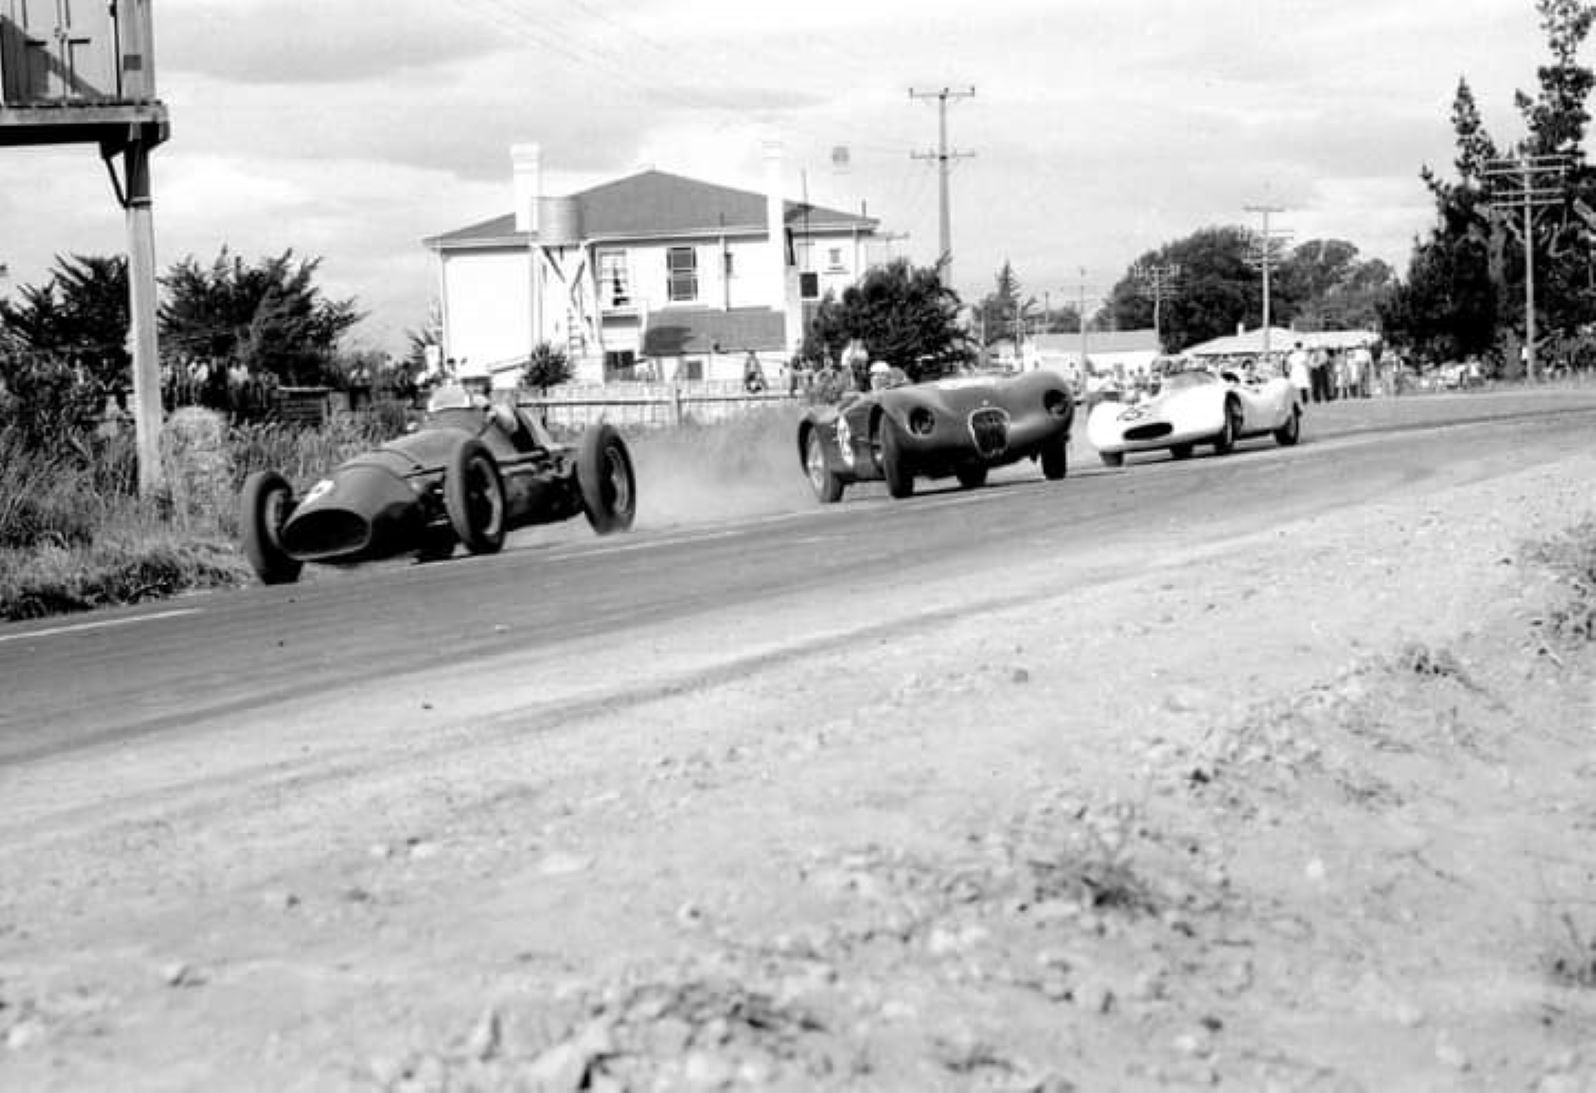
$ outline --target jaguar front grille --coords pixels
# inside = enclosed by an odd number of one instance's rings
[[[984,458],[991,458],[1001,455],[1007,448],[1010,415],[1004,410],[996,408],[984,408],[974,411],[969,418],[969,426],[977,453]]]

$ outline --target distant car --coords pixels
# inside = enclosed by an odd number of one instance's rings
[[[244,552],[263,584],[297,581],[304,563],[349,564],[410,553],[425,561],[448,557],[459,543],[474,555],[498,552],[508,530],[585,515],[599,535],[630,528],[635,512],[635,473],[625,441],[607,424],[586,430],[576,446],[555,443],[539,419],[524,411],[445,388],[436,395],[418,429],[342,464],[298,499],[281,473],[258,471],[246,478],[240,502]]]
[[[1039,461],[1044,476],[1052,481],[1067,476],[1067,447],[1074,416],[1074,402],[1068,382],[1055,372],[1043,370],[1011,374],[978,374],[882,388],[845,397],[838,405],[815,408],[805,415],[798,428],[797,446],[802,468],[822,503],[838,502],[849,484],[882,479],[892,497],[905,498],[913,495],[916,478],[955,478],[967,490],[984,484],[990,469],[1028,459]]]
[[[1106,466],[1121,466],[1127,453],[1167,449],[1175,460],[1189,458],[1198,444],[1212,444],[1216,454],[1228,454],[1240,439],[1271,433],[1279,445],[1296,445],[1300,436],[1301,407],[1294,386],[1282,377],[1246,381],[1230,370],[1217,375],[1205,370],[1187,370],[1165,376],[1156,395],[1132,404],[1105,402],[1094,407],[1087,420],[1088,437]]]

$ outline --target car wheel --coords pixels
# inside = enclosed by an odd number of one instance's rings
[[[1287,421],[1279,428],[1274,431],[1274,438],[1279,446],[1292,446],[1298,443],[1300,436],[1300,421],[1301,413],[1300,409],[1294,406],[1290,411]]]
[[[882,471],[890,496],[900,499],[910,497],[914,491],[914,476],[901,449],[897,425],[883,415],[878,424]]]
[[[1099,457],[1102,463],[1107,467],[1116,468],[1123,466],[1125,458],[1124,452],[1100,452]]]
[[[960,468],[955,472],[961,488],[968,490],[978,489],[985,485],[988,475],[988,468],[984,465],[974,465]]]
[[[285,584],[297,581],[304,564],[289,555],[281,546],[280,531],[294,507],[291,488],[283,476],[273,471],[257,471],[246,477],[241,496],[240,515],[244,553],[262,583],[269,585]]]
[[[577,460],[577,477],[585,515],[596,534],[605,535],[629,529],[634,521],[636,509],[636,482],[634,469],[627,445],[618,432],[610,424],[601,424],[584,432]]]
[[[1219,436],[1214,439],[1214,453],[1221,455],[1228,454],[1233,451],[1238,437],[1243,426],[1243,419],[1239,404],[1233,399],[1228,399],[1225,406],[1224,424]]]
[[[1194,445],[1190,443],[1175,444],[1169,448],[1172,459],[1177,460],[1184,460],[1188,459],[1192,456],[1194,449]]]
[[[827,465],[820,428],[811,426],[806,430],[804,447],[806,474],[817,497],[822,504],[831,504],[840,500],[844,491],[844,483]]]
[[[1040,453],[1040,463],[1045,480],[1060,480],[1066,477],[1068,468],[1068,435],[1061,435],[1045,444]]]
[[[496,462],[487,447],[478,439],[470,438],[461,442],[452,452],[445,470],[443,488],[445,508],[456,537],[472,554],[491,554],[501,549],[505,535],[505,501],[502,481]]]

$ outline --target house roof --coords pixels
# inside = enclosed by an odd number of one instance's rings
[[[1089,356],[1105,353],[1118,353],[1150,351],[1156,353],[1160,348],[1159,337],[1155,330],[1148,328],[1122,331],[1105,331],[1089,330],[1087,334],[1087,351]],[[1079,354],[1081,339],[1080,333],[1047,333],[1035,336],[1036,349],[1043,353]]]
[[[571,195],[579,205],[583,234],[587,239],[606,238],[622,239],[755,234],[764,235],[766,228],[766,195],[710,183],[656,170],[649,170]],[[879,223],[875,218],[798,202],[784,201],[785,226],[797,233],[858,230],[871,233]],[[503,244],[525,245],[529,234],[516,232],[513,212],[425,239],[424,244],[432,249]]]
[[[1308,349],[1339,349],[1371,344],[1379,340],[1379,334],[1370,330],[1355,330],[1306,332],[1271,326],[1269,330],[1269,349],[1271,353],[1287,353],[1299,341]],[[1187,348],[1183,353],[1194,356],[1217,356],[1237,354],[1254,354],[1263,352],[1262,327],[1236,334],[1223,336]]]
[[[734,353],[781,350],[785,347],[785,319],[781,312],[765,306],[722,310],[698,308],[661,309],[648,314],[641,355],[652,357],[669,357],[704,354],[712,352]]]

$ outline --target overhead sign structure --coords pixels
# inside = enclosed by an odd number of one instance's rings
[[[156,287],[149,153],[169,136],[168,114],[156,96],[151,0],[0,0],[0,146],[95,143],[110,172],[116,197],[126,212],[134,405],[138,451],[140,492],[148,497],[160,486],[159,437],[161,410],[156,332]]]

